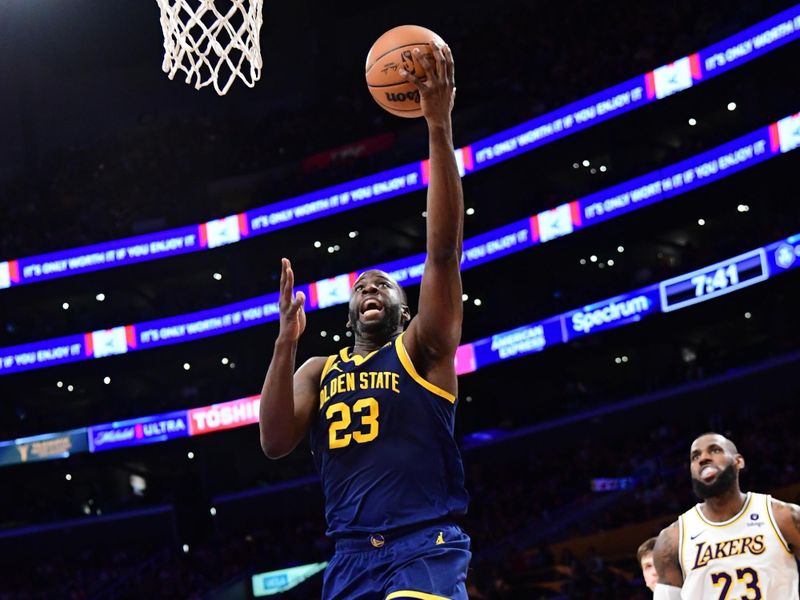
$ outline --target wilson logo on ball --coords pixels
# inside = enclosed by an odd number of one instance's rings
[[[386,93],[386,99],[391,102],[400,102],[409,101],[417,103],[421,102],[420,101],[420,94],[418,90],[408,92]]]

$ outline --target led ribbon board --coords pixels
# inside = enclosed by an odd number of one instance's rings
[[[462,261],[462,271],[571,233],[589,226],[645,207],[703,186],[797,147],[800,143],[800,115],[794,115],[696,156],[546,211],[465,240]],[[0,349],[0,375],[165,346],[223,334],[273,321],[279,319],[278,292],[192,313],[20,345]],[[306,310],[311,311],[345,303],[349,300],[350,286],[359,272],[351,272],[312,283],[296,285],[296,291],[303,291],[308,299]],[[420,254],[371,267],[387,271],[402,285],[417,284],[421,279],[426,255]]]
[[[189,226],[13,260],[0,261],[0,289],[212,249],[405,194],[428,186],[428,161],[418,161],[407,165],[240,213]],[[474,143],[455,151],[461,175],[466,175],[530,151],[703,82],[796,40],[800,34],[800,4],[700,51]]]
[[[670,312],[737,291],[798,267],[800,263],[800,233],[788,238],[674,278],[507,331],[463,345],[458,348],[455,361],[458,375],[469,373],[494,363],[541,351],[548,347],[590,334],[636,322],[649,315]],[[121,447],[166,441],[175,437],[200,435],[258,423],[260,395],[248,397],[218,404],[74,430],[0,442],[0,466],[27,462],[29,457],[40,460],[68,457],[70,453],[90,451],[95,452]]]

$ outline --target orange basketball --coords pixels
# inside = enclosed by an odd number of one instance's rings
[[[393,28],[382,35],[372,46],[367,56],[366,65],[366,80],[371,95],[380,106],[392,114],[402,117],[410,118],[422,116],[419,93],[416,87],[402,78],[398,72],[401,67],[424,81],[424,69],[415,58],[412,52],[414,48],[420,48],[421,53],[432,54],[432,49],[428,43],[432,40],[445,44],[440,36],[426,28],[414,25],[404,25]]]

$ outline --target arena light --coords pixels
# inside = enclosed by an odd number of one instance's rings
[[[701,218],[699,218],[697,222],[699,226],[704,226],[706,223],[705,219]]]
[[[694,118],[689,118],[688,120],[688,124],[691,126],[693,126],[697,125],[697,120]]]
[[[475,306],[481,306],[482,304],[482,302],[480,298],[475,298],[473,302]]]
[[[582,161],[583,166],[585,167],[589,167],[591,163],[590,162],[590,161],[585,159],[585,160]]]
[[[334,334],[336,335],[333,335],[332,340],[336,342],[340,341],[341,338],[340,337],[338,334]]]
[[[607,167],[605,165],[601,165],[599,168],[600,172],[606,173],[605,172],[607,171]]]
[[[57,277],[67,277],[97,270],[114,268],[135,262],[158,260],[181,254],[203,251],[321,218],[424,188],[427,182],[423,170],[426,161],[417,161],[406,165],[277,202],[272,200],[269,204],[213,221],[224,221],[226,233],[240,221],[238,238],[229,239],[219,232],[211,232],[215,243],[208,243],[208,222],[75,248],[59,252],[21,258],[5,262],[17,268],[18,276],[4,287],[23,285]],[[680,59],[588,96],[456,150],[474,159],[465,174],[482,170],[576,133],[701,84],[794,41],[800,38],[800,28],[788,26],[800,15],[800,6],[793,6],[727,38]],[[360,201],[367,188],[374,190],[367,202],[351,202],[352,197]],[[753,39],[764,39],[764,44],[758,47],[752,46]],[[148,250],[144,259],[138,252],[139,248]],[[127,249],[136,247],[137,254],[130,254]]]
[[[71,481],[72,479],[72,475],[69,473],[68,472],[65,476],[65,478],[67,481]]]
[[[356,238],[358,236],[359,232],[354,230],[355,231],[350,231],[348,235],[352,239]]]
[[[322,244],[321,243],[320,241],[315,241],[314,243],[314,247],[316,248],[320,248]]]
[[[745,312],[744,315],[745,319],[750,319],[752,318],[752,314],[748,311],[749,312]]]
[[[217,512],[217,510],[216,508],[212,506],[209,511],[211,516],[216,516]]]
[[[620,245],[617,248],[618,253],[623,253],[625,249],[624,250],[624,246]]]
[[[591,255],[590,257],[590,261],[594,263],[595,262],[597,262],[598,258],[596,255]]]
[[[108,385],[111,383],[111,379],[109,376],[105,376],[103,380],[104,384]]]
[[[737,104],[734,102],[729,102],[727,106],[728,111],[735,111],[737,107]]]
[[[222,279],[223,277],[221,273],[217,272],[216,272],[211,276],[217,281],[223,280]]]
[[[191,368],[191,367],[190,363],[186,362],[183,364],[183,368],[185,371],[189,371]]]
[[[106,298],[105,294],[103,293],[98,293],[96,296],[96,300],[99,302],[103,302]]]
[[[466,209],[466,214],[470,216],[475,214],[475,209],[471,207]]]
[[[74,386],[70,384],[70,385],[67,386],[67,390],[70,392],[74,391]]]
[[[741,213],[749,212],[750,208],[749,209],[749,205],[743,204],[739,204],[737,207],[737,211]]]
[[[58,381],[56,385],[57,385],[58,388],[62,388],[64,384],[63,385],[63,381]]]
[[[63,310],[67,310],[70,308],[70,304],[67,302],[63,302],[62,304],[62,308]]]
[[[223,357],[221,360],[221,364],[226,365],[230,362],[228,358],[227,357]]]
[[[187,458],[192,461],[195,457],[195,453],[193,451],[189,451],[187,454]]]
[[[614,266],[615,263],[613,259],[609,259],[607,262],[608,266]]]

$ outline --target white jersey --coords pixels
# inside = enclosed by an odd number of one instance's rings
[[[684,578],[681,594],[682,600],[798,600],[798,570],[796,561],[778,528],[772,510],[771,496],[749,492],[741,512],[725,522],[711,522],[703,514],[699,504],[679,517],[679,556]]]

